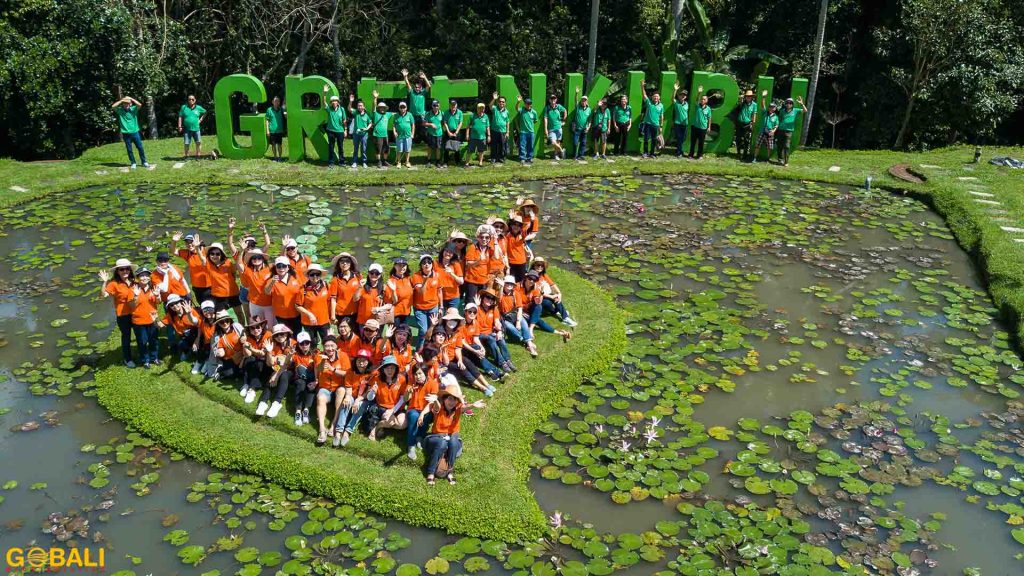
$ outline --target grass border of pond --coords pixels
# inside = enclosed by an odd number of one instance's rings
[[[99,370],[96,375],[97,399],[114,417],[169,448],[218,468],[250,472],[286,487],[329,498],[409,523],[466,535],[520,542],[541,535],[547,520],[528,487],[529,463],[535,431],[587,376],[606,370],[626,347],[625,316],[608,293],[595,284],[573,274],[552,268],[552,275],[566,295],[582,328],[567,344],[550,334],[541,340],[541,357],[519,363],[522,370],[498,387],[499,391],[475,417],[464,419],[463,432],[468,445],[459,465],[459,482],[454,488],[443,481],[429,488],[419,467],[409,465],[403,451],[389,440],[374,444],[360,437],[344,450],[314,446],[311,433],[278,431],[279,425],[254,424],[253,417],[203,395],[203,387],[186,382],[178,371],[167,367],[145,371],[116,365]],[[278,417],[286,427],[291,415],[284,413]]]

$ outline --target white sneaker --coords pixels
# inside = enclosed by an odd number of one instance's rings
[[[365,162],[361,164],[364,169],[368,168],[368,166]]]
[[[242,388],[240,389],[239,394],[240,396],[245,397],[247,396],[250,390],[247,384],[243,384]]]
[[[137,167],[138,166],[134,163],[133,162],[130,166],[130,169],[135,170]]]
[[[570,327],[575,327],[577,326],[577,322],[570,317],[565,317],[562,321],[564,324]]]
[[[193,363],[193,368],[192,366],[191,374],[195,375],[200,373],[201,365],[201,363],[197,361]]]
[[[336,448],[340,446],[341,442],[341,434],[336,432],[333,434],[332,445],[332,446]]]
[[[282,404],[277,401],[273,401],[269,409],[266,413],[268,418],[275,418],[278,414],[281,408],[282,408]]]
[[[146,168],[149,169],[154,167],[153,165],[147,162],[146,162],[142,165]]]
[[[247,393],[244,400],[246,404],[250,404],[255,401],[256,397],[256,390],[250,389]]]
[[[129,360],[125,362],[125,366],[129,368],[134,368],[137,366],[136,365],[133,361]]]
[[[302,412],[297,410],[294,415],[294,425],[297,426],[301,426],[302,424]]]
[[[303,425],[308,425],[310,422],[309,414],[309,410],[307,409],[303,409],[301,414],[302,422]]]
[[[410,460],[416,460],[417,458],[416,446],[411,446],[408,450],[408,451],[407,455]]]
[[[255,413],[257,417],[258,416],[263,416],[267,413],[268,407],[266,402],[261,401],[258,405]]]
[[[353,169],[357,168],[357,165],[354,161],[351,165],[352,170]]]

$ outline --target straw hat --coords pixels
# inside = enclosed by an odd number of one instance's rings
[[[745,90],[744,97],[754,97],[755,95],[753,91],[754,90]]]
[[[449,236],[449,240],[460,240],[469,241],[469,238],[462,232],[456,229],[453,229]]]
[[[458,383],[452,383],[444,387],[439,394],[439,401],[443,402],[444,396],[452,396],[459,400],[459,402],[465,404],[466,400]],[[445,376],[449,376],[447,373]]]
[[[247,329],[259,326],[262,326],[266,324],[266,320],[261,317],[254,317],[249,320],[246,326]]]
[[[529,207],[539,208],[537,204],[531,199],[527,198],[520,204],[519,205],[519,209]]]
[[[355,256],[347,252],[342,252],[334,257],[331,262],[331,269],[332,271],[337,269],[338,264],[341,259],[345,258],[349,259],[353,273],[355,273],[358,269],[358,262]]]
[[[127,267],[131,269],[134,273],[135,266],[129,259],[125,258],[117,259],[114,265],[111,269],[111,274],[116,274],[117,269]]]
[[[538,265],[542,265],[542,270],[546,273],[548,266],[547,260],[539,256],[534,258],[531,264],[531,268]]]
[[[273,326],[272,331],[272,335],[277,336],[275,335],[282,334],[291,334],[292,330],[286,325],[282,323],[278,323]]]
[[[510,225],[514,222],[522,225],[524,222],[523,218],[519,213],[515,213],[510,215],[508,220]]]
[[[493,291],[488,288],[485,288],[478,291],[478,295],[482,298],[486,296],[496,301],[499,300],[497,296]]]
[[[222,310],[217,313],[214,319],[214,324],[219,324],[225,320],[232,321],[234,320],[226,310]]]
[[[452,307],[447,309],[445,315],[441,319],[446,321],[449,320],[455,320],[464,321],[464,317],[460,315],[457,308]]]
[[[250,265],[250,262],[253,257],[258,256],[262,257],[266,263],[267,256],[262,250],[258,248],[254,248],[246,253],[244,257],[245,264],[246,266]]]

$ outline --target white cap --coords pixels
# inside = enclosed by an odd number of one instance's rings
[[[515,284],[516,280],[514,276],[510,275],[509,275],[504,278],[504,283],[507,284]]]
[[[289,238],[291,239],[287,240],[284,244],[285,248],[293,247],[297,247],[298,245],[297,241],[294,239]]]
[[[212,310],[216,308],[215,303],[210,300],[206,300],[201,303],[200,308],[202,310],[208,309]]]
[[[286,265],[290,267],[292,266],[292,263],[287,257],[283,256],[278,256],[275,260],[275,266],[282,264]]]
[[[456,378],[453,374],[447,373],[440,377],[440,388],[447,388],[451,386],[458,386],[458,382]]]
[[[330,97],[329,101],[332,102],[339,101],[340,103],[340,99],[338,96],[334,95]]]
[[[382,266],[378,263],[374,263],[369,266],[368,272],[371,272],[376,271],[381,274],[383,274],[383,270]]]
[[[309,273],[308,272],[317,271],[324,273],[325,271],[323,267],[317,263],[313,263],[309,265],[307,269],[307,274]]]
[[[175,294],[171,294],[167,299],[165,303],[165,307],[168,307],[174,304],[182,301],[182,299],[179,295]]]
[[[303,331],[298,334],[296,339],[298,343],[311,342],[311,337],[308,332]]]
[[[209,246],[209,249],[215,249],[213,248],[219,249],[223,254],[224,252],[224,247],[222,243],[217,242],[213,243]]]
[[[465,311],[467,311],[471,309],[478,309],[478,305],[474,302],[470,302],[465,305],[464,310]]]

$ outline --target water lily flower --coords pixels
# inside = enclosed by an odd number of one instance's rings
[[[653,429],[648,429],[644,436],[648,445],[654,440],[658,437],[657,431]]]
[[[661,419],[655,416],[652,416],[650,426],[653,428],[659,426]]]
[[[631,444],[630,443],[623,440],[621,444],[621,446],[619,450],[621,452],[627,452],[630,448]]]
[[[604,426],[600,424],[599,424],[595,426],[595,432],[599,435],[604,433]]]
[[[553,515],[548,518],[552,528],[557,530],[562,527],[562,523],[563,519],[561,512],[556,511]]]

